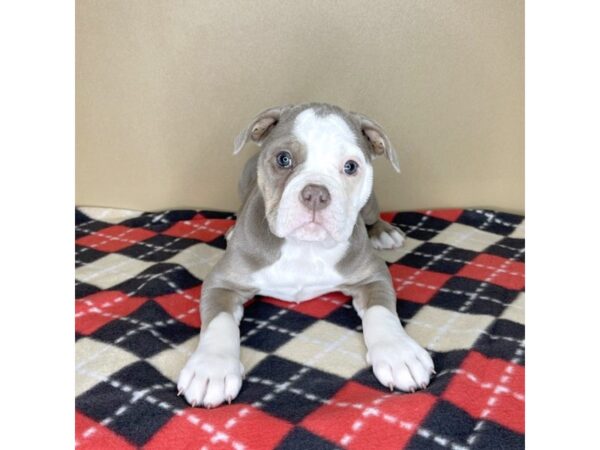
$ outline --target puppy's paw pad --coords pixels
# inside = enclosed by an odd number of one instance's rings
[[[227,401],[229,403],[237,396],[241,388],[244,369],[238,358],[228,355],[219,355],[200,351],[196,351],[190,358],[180,374],[177,386],[178,393],[183,394],[187,402],[193,406],[203,406],[207,408],[216,407]]]
[[[373,372],[380,383],[385,386],[407,392],[413,392],[419,389],[423,389],[429,384],[434,365],[430,355],[411,338],[407,337],[399,341],[380,342],[372,345],[369,349],[368,357],[373,367]]]

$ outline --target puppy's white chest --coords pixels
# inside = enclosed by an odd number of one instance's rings
[[[319,244],[287,240],[282,247],[280,257],[275,263],[260,270],[253,275],[252,284],[259,289],[259,294],[269,296],[288,301],[304,301],[335,290],[345,280],[334,267],[344,255],[348,246],[348,242],[337,244],[330,248],[326,248]]]

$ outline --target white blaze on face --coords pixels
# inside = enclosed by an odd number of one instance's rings
[[[348,240],[359,212],[366,202],[370,194],[372,186],[372,167],[357,144],[355,135],[344,120],[335,114],[319,117],[311,108],[299,114],[295,120],[293,132],[306,149],[306,161],[296,169],[298,172],[285,188],[279,206],[276,223],[276,234],[282,237],[291,236],[300,240],[319,241],[331,239],[338,241]],[[332,202],[325,208],[316,212],[313,219],[313,213],[300,202],[300,193],[307,184],[323,185],[328,189]],[[356,161],[360,167],[355,175],[344,174],[344,164],[350,160]]]

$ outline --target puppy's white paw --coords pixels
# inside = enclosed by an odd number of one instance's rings
[[[413,392],[419,389],[423,389],[429,384],[431,375],[434,371],[434,365],[429,353],[407,335],[400,340],[384,340],[370,345],[367,355],[367,361],[372,365],[374,374],[380,383],[392,390],[396,388],[402,391]]]
[[[405,234],[398,228],[384,221],[378,220],[368,231],[370,240],[374,248],[378,250],[388,250],[400,248],[404,244],[405,238]]]
[[[227,401],[229,403],[237,396],[241,388],[244,369],[242,364],[238,358],[227,354],[215,354],[198,349],[190,358],[180,373],[177,387],[179,394],[183,394],[186,400],[193,406],[203,406],[207,408],[215,407]]]
[[[375,249],[380,250],[388,250],[400,248],[403,245],[405,237],[400,232],[396,230],[392,230],[391,232],[382,232],[379,236],[370,238],[372,244]]]

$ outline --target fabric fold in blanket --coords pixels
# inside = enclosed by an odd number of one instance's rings
[[[210,410],[193,408],[177,395],[176,382],[180,370],[197,344],[200,329],[199,304],[202,281],[226,249],[225,233],[235,222],[235,214],[215,211],[176,210],[151,213],[101,208],[77,208],[76,213],[76,281],[75,285],[76,375],[76,448],[91,449],[276,449],[518,449],[524,447],[524,382],[525,360],[524,327],[524,216],[488,210],[438,210],[383,213],[382,217],[400,227],[408,236],[402,249],[379,252],[389,265],[397,297],[397,309],[407,332],[432,354],[437,372],[427,389],[413,393],[392,392],[378,383],[366,361],[360,321],[348,297],[336,292],[299,304],[259,296],[247,303],[241,325],[241,356],[247,375],[240,393],[233,403]]]

